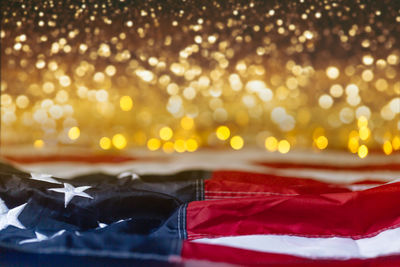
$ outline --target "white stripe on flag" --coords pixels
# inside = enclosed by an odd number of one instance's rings
[[[218,245],[262,252],[286,254],[315,259],[349,259],[353,258],[364,259],[395,254],[400,253],[400,228],[395,228],[383,232],[373,237],[354,240],[350,238],[332,237],[334,238],[312,238],[296,236],[282,235],[251,235],[224,237],[209,239],[211,238],[204,238],[191,241],[200,243]]]

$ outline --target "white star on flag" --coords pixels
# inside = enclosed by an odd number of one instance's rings
[[[18,219],[19,214],[20,215],[27,203],[19,206],[12,209],[8,209],[3,200],[0,197],[0,231],[8,227],[9,226],[14,226],[21,229],[26,229],[21,223]]]
[[[66,208],[70,201],[76,196],[78,196],[86,198],[93,199],[93,197],[83,192],[86,190],[91,188],[91,186],[87,186],[77,187],[76,188],[71,185],[67,183],[64,183],[64,188],[55,188],[47,189],[53,191],[60,193],[64,193],[65,195],[65,208]]]
[[[131,176],[132,179],[135,180],[133,179],[138,179],[140,178],[138,174],[128,171],[124,172],[118,175],[118,179],[120,179],[126,177]]]
[[[99,227],[97,228],[99,229],[107,227],[108,225],[104,223],[98,222]]]
[[[44,235],[39,233],[40,232],[35,232],[36,238],[29,239],[19,242],[19,244],[23,244],[30,243],[39,242],[51,239],[58,236],[62,235],[65,231],[66,230],[62,230],[49,237],[48,237]]]
[[[62,183],[52,178],[52,175],[48,174],[31,173],[31,178],[29,179],[36,180],[51,183],[57,184],[61,184]]]

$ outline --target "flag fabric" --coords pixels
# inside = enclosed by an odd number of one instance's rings
[[[200,169],[164,174],[138,173],[126,170],[113,174],[102,172],[82,173],[69,178],[28,170],[23,165],[46,161],[49,165],[61,160],[54,157],[46,160],[24,159],[15,166],[4,162],[0,164],[0,266],[70,266],[74,264],[89,266],[129,265],[158,266],[318,266],[322,265],[361,266],[398,266],[400,262],[400,183],[395,179],[400,170],[400,165],[395,162],[381,162],[364,165],[343,165],[309,162],[252,162],[255,171],[235,169]],[[128,162],[133,159],[113,157],[100,160],[99,164]],[[61,161],[70,162],[69,169],[84,158],[65,156]],[[307,175],[311,173],[328,173],[332,178],[319,179]],[[357,180],[333,179],[341,175],[357,177]]]

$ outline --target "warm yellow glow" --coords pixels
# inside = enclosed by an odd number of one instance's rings
[[[218,139],[222,140],[226,140],[228,139],[230,135],[230,131],[228,127],[224,126],[221,126],[217,128],[216,133]]]
[[[122,96],[120,99],[120,108],[124,111],[129,111],[131,110],[133,106],[133,102],[130,96]]]
[[[244,143],[243,138],[240,136],[233,136],[230,141],[230,144],[232,148],[236,150],[240,150],[243,147]]]
[[[278,148],[278,141],[275,137],[271,136],[265,139],[265,147],[268,151],[273,152],[277,150]]]
[[[183,140],[180,139],[176,140],[174,144],[174,148],[178,153],[182,153],[185,152],[186,149],[185,142],[184,140]]]
[[[155,138],[152,138],[148,140],[147,145],[147,146],[150,151],[154,151],[159,149],[161,145],[161,144],[160,140]]]
[[[361,145],[358,149],[358,156],[361,158],[365,158],[368,154],[368,150],[367,146],[363,145]]]
[[[259,148],[265,151],[321,150],[332,149],[351,151],[356,154],[366,146],[369,151],[380,151],[392,155],[400,150],[400,56],[398,45],[400,35],[387,30],[394,23],[400,23],[400,16],[392,5],[386,5],[392,12],[383,12],[381,7],[368,0],[359,7],[365,10],[356,16],[348,16],[354,10],[342,1],[323,1],[317,4],[301,0],[301,8],[289,12],[286,4],[260,5],[253,1],[224,6],[219,19],[205,11],[218,7],[218,1],[203,1],[198,8],[193,8],[189,1],[184,1],[178,12],[169,12],[168,4],[158,0],[156,11],[143,1],[135,2],[121,0],[121,5],[94,4],[69,4],[68,8],[75,11],[76,20],[67,25],[59,22],[67,20],[69,15],[61,9],[55,9],[51,15],[45,13],[49,1],[36,1],[32,9],[24,4],[14,6],[26,10],[22,12],[4,12],[5,23],[12,26],[0,30],[0,38],[6,45],[3,52],[5,58],[0,89],[2,144],[26,143],[33,148],[37,147],[79,145],[100,150],[137,149],[161,150],[166,153],[198,151],[201,147],[231,149]],[[334,30],[338,38],[324,38],[332,29],[330,21],[335,21]],[[86,32],[94,35],[96,40],[81,38]],[[137,8],[138,17],[127,10]],[[26,22],[35,22],[26,28]],[[326,53],[333,49],[335,53]]]
[[[70,128],[68,132],[68,136],[71,140],[75,140],[79,138],[80,134],[80,130],[79,128],[75,126],[75,127]]]
[[[192,139],[188,139],[186,142],[186,150],[190,152],[193,152],[197,150],[198,146],[198,144],[196,140]]]
[[[366,117],[364,116],[360,116],[357,123],[358,123],[358,127],[360,128],[369,126],[368,125],[368,121]]]
[[[393,150],[392,145],[390,141],[385,141],[383,145],[383,150],[386,155],[390,155],[391,154]]]
[[[16,104],[19,108],[24,109],[27,107],[28,107],[29,103],[29,99],[28,97],[24,95],[21,95],[16,98]]]
[[[290,143],[286,140],[281,140],[280,142],[279,140],[278,147],[278,151],[283,154],[285,154],[289,152],[290,148]]]
[[[339,69],[337,67],[331,66],[326,69],[326,74],[330,79],[334,79],[338,78],[338,77],[340,73],[339,74]]]
[[[40,149],[38,148],[42,148],[44,145],[44,141],[40,139],[36,140],[35,140],[33,145],[35,146],[33,147]]]
[[[359,136],[361,140],[366,140],[368,139],[370,135],[370,131],[368,127],[363,126],[363,128],[362,126],[359,130]]]
[[[126,147],[127,143],[127,141],[124,135],[120,134],[115,134],[112,139],[112,142],[115,148],[116,147],[118,149],[122,149]]]
[[[59,82],[61,86],[66,87],[70,85],[71,83],[71,81],[69,77],[70,76],[64,75],[59,78]]]
[[[374,61],[374,58],[370,55],[365,55],[362,59],[363,63],[366,65],[372,65]]]
[[[180,122],[182,128],[186,130],[189,130],[193,128],[194,124],[194,120],[191,118],[186,116],[182,118]]]
[[[106,137],[102,137],[99,141],[99,145],[103,150],[107,150],[111,148],[112,143],[110,139],[111,138]]]
[[[169,141],[165,143],[164,144],[162,148],[164,152],[170,154],[168,153],[173,153],[174,151],[174,143]]]
[[[317,147],[317,148],[322,150],[326,148],[328,145],[328,139],[324,136],[319,136],[315,141],[315,143]]]
[[[159,132],[159,135],[162,140],[167,141],[171,139],[173,135],[173,132],[171,128],[169,127],[162,127]]]
[[[353,153],[357,153],[358,151],[359,146],[358,137],[351,137],[350,139],[349,137],[348,145],[348,149]]]
[[[400,148],[400,138],[399,136],[395,136],[392,141],[392,146],[394,150],[399,150]]]

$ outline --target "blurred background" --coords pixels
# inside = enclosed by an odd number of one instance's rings
[[[1,53],[1,151],[6,154],[21,146],[35,154],[42,151],[78,148],[93,152],[156,151],[164,153],[188,153],[204,148],[227,150],[253,149],[284,154],[297,150],[330,151],[345,151],[363,159],[371,153],[390,155],[400,152],[400,5],[398,1],[327,1],[311,0],[283,1],[197,1],[193,0],[103,1],[77,0],[55,1],[3,0],[2,4]]]

